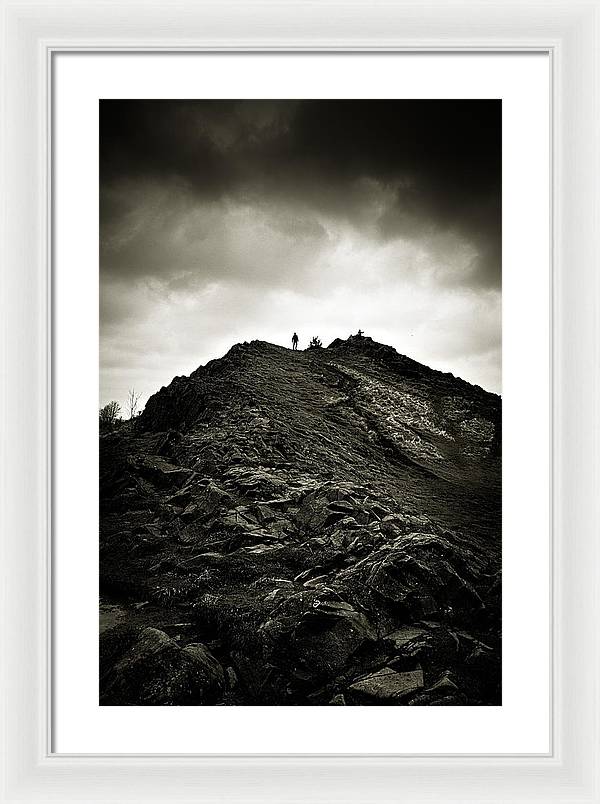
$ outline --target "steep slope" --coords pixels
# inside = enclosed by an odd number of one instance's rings
[[[101,436],[101,590],[110,603],[102,609],[106,622],[121,624],[106,631],[101,640],[101,703],[350,704],[452,705],[500,702],[501,399],[452,376],[437,372],[366,338],[353,337],[324,349],[295,352],[263,342],[238,344],[225,356],[172,383],[152,396],[138,421]]]

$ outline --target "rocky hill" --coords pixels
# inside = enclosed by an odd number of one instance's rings
[[[141,417],[100,436],[100,564],[101,596],[100,703],[130,705],[492,705],[501,703],[501,399],[448,374],[435,371],[365,337],[353,337],[319,348],[296,352],[260,341],[235,345],[225,356],[173,381],[150,398]]]

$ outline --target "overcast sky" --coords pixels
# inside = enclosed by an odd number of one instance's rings
[[[101,404],[114,398],[124,405],[129,387],[141,392],[143,401],[176,375],[187,374],[210,359],[222,356],[235,342],[258,339],[289,346],[293,330],[298,332],[302,349],[315,334],[326,344],[362,328],[366,334],[432,367],[451,372],[498,393],[501,389],[501,101],[107,101],[100,102],[100,241]]]

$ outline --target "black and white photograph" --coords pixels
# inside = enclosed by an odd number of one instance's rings
[[[100,257],[99,456],[99,704],[105,706],[500,706],[502,702],[502,100],[111,100],[99,101]]]

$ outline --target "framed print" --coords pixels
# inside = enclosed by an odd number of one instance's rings
[[[417,8],[404,4],[181,4],[176,9],[141,4],[36,6],[18,2],[2,6],[5,43],[2,100],[4,395],[2,543],[5,589],[2,660],[5,707],[3,800],[396,801],[511,801],[597,802],[597,601],[596,406],[598,116],[593,79],[598,3],[494,7],[484,2]]]
[[[287,732],[294,750],[389,750],[381,707],[404,707],[412,729],[394,738],[396,751],[497,751],[549,751],[548,530],[536,526],[548,508],[548,485],[529,483],[528,508],[522,505],[518,442],[536,443],[536,477],[548,476],[548,342],[548,55],[341,54],[332,73],[328,55],[257,54],[246,58],[245,87],[239,82],[239,54],[140,55],[150,94],[159,78],[177,89],[178,98],[131,100],[126,56],[57,53],[54,128],[56,170],[54,181],[57,329],[56,438],[56,547],[55,747],[59,750],[247,750],[251,730],[254,749],[280,751],[289,706],[327,724],[320,736]],[[95,390],[98,367],[90,361],[73,373],[77,351],[96,349],[100,331],[100,407],[127,409],[122,377],[137,376],[131,387],[156,389],[140,414],[101,424],[99,453],[89,405],[72,411],[70,377]],[[504,251],[511,262],[530,252],[527,283],[507,276],[500,288],[502,142],[518,141],[528,160],[504,159]],[[205,692],[185,680],[189,653],[200,651],[215,672]],[[75,522],[99,504],[99,540],[78,540]],[[330,705],[357,707],[364,721],[363,736],[351,735]],[[536,637],[520,652],[521,610],[538,603]],[[189,707],[204,706],[211,736],[188,738]],[[430,725],[441,707],[460,707],[460,722],[445,714],[433,733],[413,707],[430,707]],[[338,97],[384,75],[377,100]],[[100,321],[96,319],[98,289],[80,263],[95,260],[100,237]],[[165,721],[159,732],[138,733],[139,706]],[[74,479],[60,481],[84,454],[89,462],[72,501]],[[518,692],[523,659],[538,679],[535,691]],[[198,69],[218,64],[222,82],[199,85]],[[222,707],[234,707],[236,745],[223,728]],[[100,596],[100,638],[82,628],[96,608]],[[515,436],[500,453],[501,398],[505,425]],[[260,730],[238,709],[262,706]],[[274,98],[236,100],[259,85]],[[523,526],[540,537],[528,540],[529,558],[517,536]],[[535,320],[539,322],[526,348],[520,335]],[[288,333],[282,323],[293,315],[305,322]],[[282,86],[309,99],[282,100]],[[79,634],[79,660],[69,654],[74,634]],[[99,124],[100,184],[95,174]],[[305,327],[325,343],[311,346]],[[79,306],[68,304],[76,286]],[[81,573],[69,573],[74,556]]]

